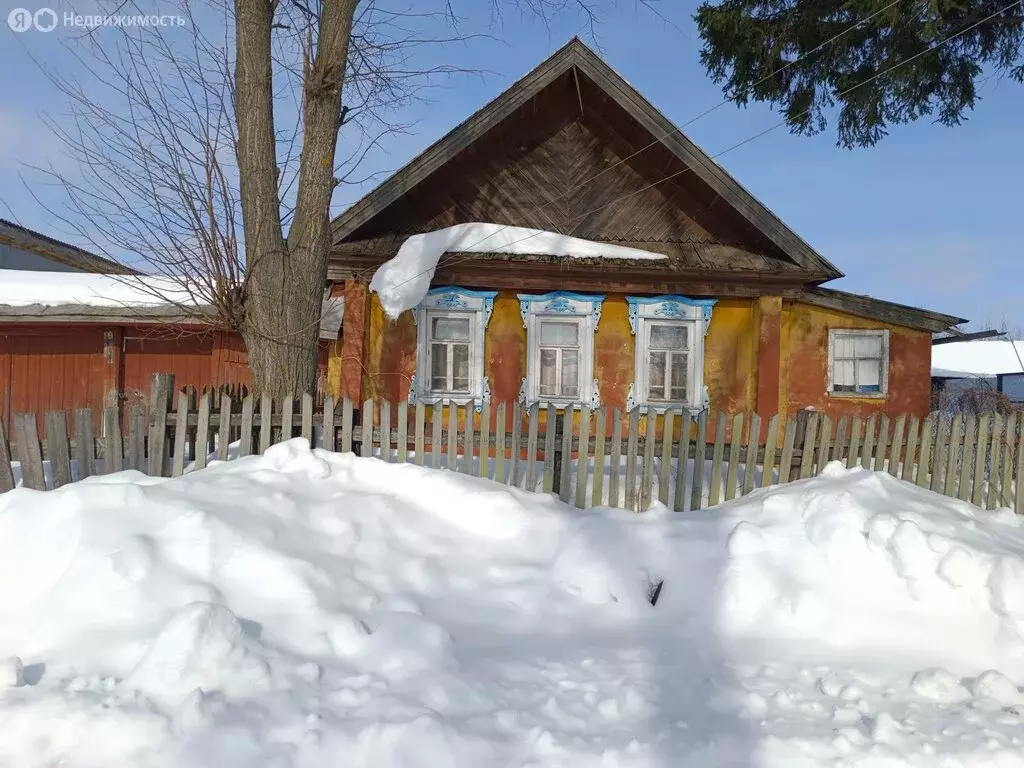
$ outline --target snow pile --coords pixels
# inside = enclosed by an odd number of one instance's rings
[[[445,252],[492,253],[555,256],[573,258],[591,258],[639,260],[665,260],[665,255],[627,247],[576,238],[547,231],[487,223],[467,223],[431,232],[411,236],[403,244],[395,256],[376,270],[370,284],[370,290],[377,292],[385,312],[395,319],[403,312],[418,305],[426,295],[440,258]]]
[[[0,270],[0,305],[25,307],[34,305],[53,306],[75,305],[98,307],[154,307],[175,304],[189,307],[196,304],[195,296],[185,289],[185,280],[166,277],[76,273],[39,272],[16,270]]]
[[[573,511],[552,499],[458,474],[316,451],[297,440],[172,481],[128,473],[86,480],[46,494],[16,489],[0,500],[0,766],[133,766],[376,766],[693,766],[1024,766],[1024,529],[1007,511],[991,514],[878,474],[830,466],[820,478],[758,492],[715,509],[679,516],[660,506],[640,516],[620,510]],[[656,607],[646,601],[650,587],[663,581]]]

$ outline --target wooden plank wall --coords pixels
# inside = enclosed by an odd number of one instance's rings
[[[154,376],[147,401],[123,414],[113,407],[94,415],[89,409],[14,414],[10,433],[0,421],[0,493],[15,487],[11,461],[19,461],[22,485],[46,491],[90,475],[133,468],[154,475],[177,476],[217,461],[263,452],[276,443],[301,435],[320,447],[490,477],[502,483],[555,494],[576,508],[604,504],[641,511],[658,502],[678,511],[708,507],[771,485],[816,476],[829,461],[885,473],[926,489],[988,509],[1009,507],[1024,515],[1024,493],[1018,492],[1018,478],[1024,475],[1024,413],[914,417],[830,420],[814,412],[769,417],[765,441],[761,441],[761,418],[755,414],[621,411],[607,408],[554,410],[523,409],[517,404],[482,404],[475,420],[475,404],[427,410],[424,405],[326,400],[320,409],[309,394],[282,400],[176,389],[173,375]]]

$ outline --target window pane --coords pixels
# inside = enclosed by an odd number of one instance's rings
[[[858,386],[868,388],[868,391],[878,391],[881,384],[881,379],[880,360],[876,359],[856,360],[856,382]]]
[[[447,388],[447,345],[435,343],[431,345],[431,389],[437,391],[445,391]]]
[[[469,392],[469,344],[452,344],[453,366],[453,384],[452,391],[461,392]]]
[[[882,341],[881,337],[874,335],[864,335],[855,338],[855,356],[859,358],[880,358]]]
[[[447,317],[435,317],[432,321],[432,339],[437,340],[453,340],[464,341],[469,340],[470,325],[470,321],[468,317],[463,318]]]
[[[675,353],[671,355],[671,368],[670,379],[671,395],[670,399],[676,402],[684,402],[686,399],[687,388],[688,356],[684,353]]]
[[[833,354],[834,358],[852,358],[854,355],[854,337],[844,334],[837,334],[834,338],[834,347]]]
[[[543,345],[578,346],[578,335],[579,327],[577,323],[557,322],[542,322],[540,325],[540,343]]]
[[[665,392],[666,352],[659,352],[655,351],[650,353],[649,358],[649,367],[648,371],[649,391],[648,395],[649,399],[665,400]]]
[[[562,374],[562,388],[561,395],[568,397],[574,397],[578,396],[579,388],[579,378],[578,351],[571,349],[562,349],[562,356],[561,364]]]
[[[540,381],[539,390],[541,395],[545,395],[552,396],[556,394],[556,380],[557,350],[542,349],[540,352]]]
[[[688,340],[688,326],[681,324],[651,324],[650,329],[650,347],[656,349],[686,349]]]
[[[841,391],[840,387],[852,387],[854,384],[854,360],[836,360],[834,364],[833,373],[833,382],[837,390]]]

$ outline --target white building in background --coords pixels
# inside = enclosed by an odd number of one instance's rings
[[[1024,405],[1024,340],[1013,340],[1000,338],[938,344],[933,346],[931,372],[932,384],[934,397],[939,407],[950,401],[957,393],[976,388],[986,388],[1003,393],[1012,403]]]

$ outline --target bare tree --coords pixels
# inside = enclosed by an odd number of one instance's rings
[[[151,289],[186,313],[198,313],[212,326],[239,332],[245,341],[256,390],[276,396],[312,389],[315,383],[317,339],[331,238],[331,201],[337,186],[351,180],[362,159],[386,134],[408,128],[387,120],[393,110],[416,98],[432,76],[466,70],[441,65],[425,67],[414,63],[416,50],[462,39],[450,1],[440,0],[434,14],[388,9],[375,0],[211,0],[200,4],[179,0],[184,29],[135,26],[80,36],[70,46],[80,65],[76,77],[49,72],[70,103],[70,115],[49,121],[78,172],[69,174],[61,164],[40,169],[62,188],[70,206],[59,218],[98,251],[167,278]],[[593,26],[597,4],[582,0],[507,0],[506,5],[545,19],[558,12],[577,11]],[[117,13],[142,9],[120,1]],[[444,35],[422,33],[423,29],[447,29]]]

